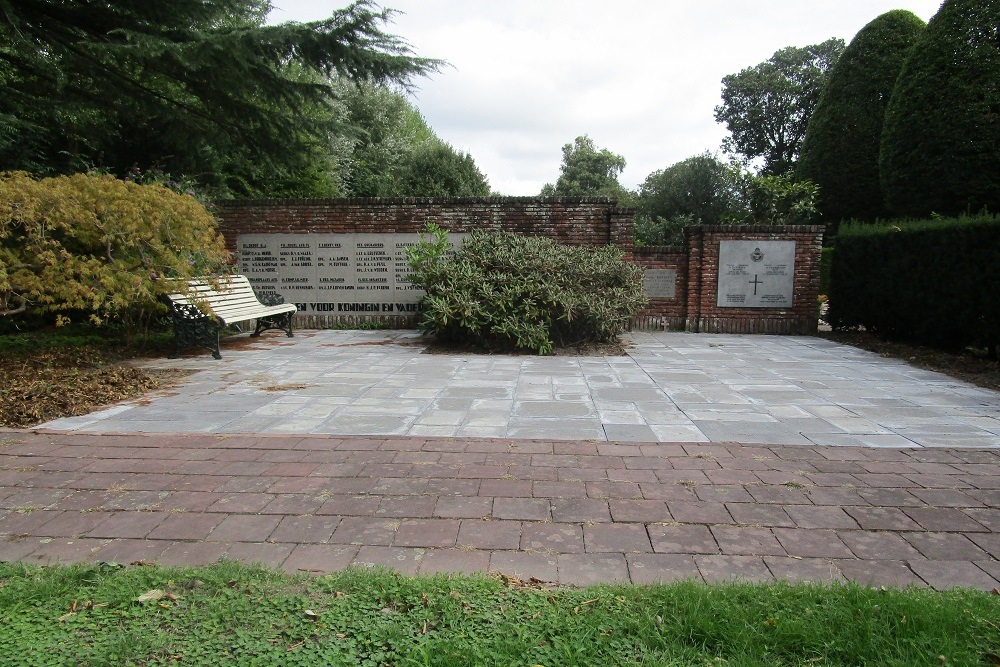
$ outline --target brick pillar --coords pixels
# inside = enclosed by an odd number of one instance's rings
[[[702,227],[685,227],[685,240],[688,251],[687,303],[687,307],[685,315],[685,330],[691,332],[700,332],[701,301],[703,288],[702,281],[703,232]]]

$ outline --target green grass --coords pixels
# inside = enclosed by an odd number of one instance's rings
[[[0,353],[12,353],[36,351],[54,349],[77,349],[89,346],[98,347],[107,347],[113,344],[108,338],[94,334],[73,334],[67,335],[61,334],[32,332],[30,333],[23,333],[0,335]]]
[[[149,349],[168,348],[173,339],[172,332],[164,331],[150,331],[136,337],[129,346],[124,346],[119,332],[111,329],[103,329],[81,325],[73,325],[68,327],[58,328],[50,327],[32,331],[0,333],[0,354],[9,354],[56,350],[76,350],[86,348],[137,352]]]
[[[993,665],[1000,659],[1000,596],[975,591],[881,590],[856,586],[726,585],[708,586],[688,582],[666,586],[544,590],[512,586],[500,579],[483,576],[408,579],[385,571],[350,571],[319,578],[294,577],[264,569],[225,563],[198,570],[108,566],[39,568],[0,563],[0,662],[7,667],[130,665],[393,665],[672,665],[710,666],[841,665]],[[154,589],[167,594],[158,600],[140,602],[137,598]]]

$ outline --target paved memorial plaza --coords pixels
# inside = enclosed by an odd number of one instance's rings
[[[700,335],[670,332],[630,334],[627,357],[555,357],[428,354],[425,340],[413,331],[301,331],[291,340],[271,334],[250,348],[223,349],[223,361],[213,360],[207,353],[155,363],[155,367],[197,371],[176,389],[88,415],[49,422],[44,428],[92,432],[390,435],[655,442],[732,442],[799,445],[856,445],[880,447],[1000,447],[1000,394],[815,337]]]
[[[567,584],[671,581],[679,578],[861,582],[865,584],[1000,587],[1000,395],[869,353],[811,337],[633,334],[625,357],[551,357],[428,354],[424,340],[410,331],[302,331],[292,340],[270,334],[259,342],[224,345],[222,362],[201,354],[151,365],[196,371],[173,389],[85,416],[51,422],[34,431],[0,431],[0,560],[42,562],[106,561],[198,565],[224,558],[280,566],[290,571],[326,572],[352,565],[387,565],[405,573],[491,571]]]

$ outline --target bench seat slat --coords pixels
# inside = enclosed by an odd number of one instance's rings
[[[283,306],[267,307],[255,310],[233,310],[222,311],[216,310],[215,313],[224,323],[229,324],[247,320],[278,315],[285,313],[294,313],[295,309],[294,305],[289,304]]]

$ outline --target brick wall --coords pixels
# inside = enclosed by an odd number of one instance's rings
[[[820,263],[824,227],[820,226],[704,226],[688,229],[686,235],[689,260],[687,276],[689,293],[685,330],[713,333],[752,333],[807,334],[817,330]],[[776,309],[718,307],[717,302],[718,293],[719,243],[724,240],[745,241],[795,241],[793,304],[791,308]]]
[[[489,228],[531,235],[546,235],[557,241],[577,245],[631,245],[633,212],[629,209],[619,208],[616,200],[607,198],[531,197],[505,197],[501,198],[384,198],[250,200],[222,202],[219,206],[220,227],[230,250],[235,252],[237,235],[244,233],[411,233],[423,231],[427,223],[432,222],[451,232],[464,232],[474,228]]]
[[[687,318],[688,284],[688,255],[686,247],[647,247],[637,246],[632,249],[628,259],[647,269],[671,269],[676,271],[677,278],[673,298],[651,298],[647,307],[634,319],[633,328],[643,330],[672,329],[685,329]]]
[[[687,228],[685,247],[635,247],[632,243],[634,210],[618,207],[616,200],[606,198],[508,197],[500,198],[404,198],[248,200],[223,202],[219,206],[220,228],[231,251],[236,252],[238,235],[253,233],[412,233],[422,231],[430,221],[451,232],[465,232],[475,228],[497,229],[530,235],[543,235],[564,243],[599,246],[613,244],[624,248],[630,260],[647,269],[674,269],[677,274],[674,297],[651,299],[648,307],[635,319],[634,326],[641,329],[682,329],[702,332],[807,334],[815,331],[818,323],[817,303],[823,226],[756,227],[728,226]],[[792,308],[721,308],[717,306],[719,242],[725,240],[795,241],[794,296]],[[332,324],[331,316],[297,315],[300,326],[314,327]],[[345,325],[374,316],[349,315]]]

